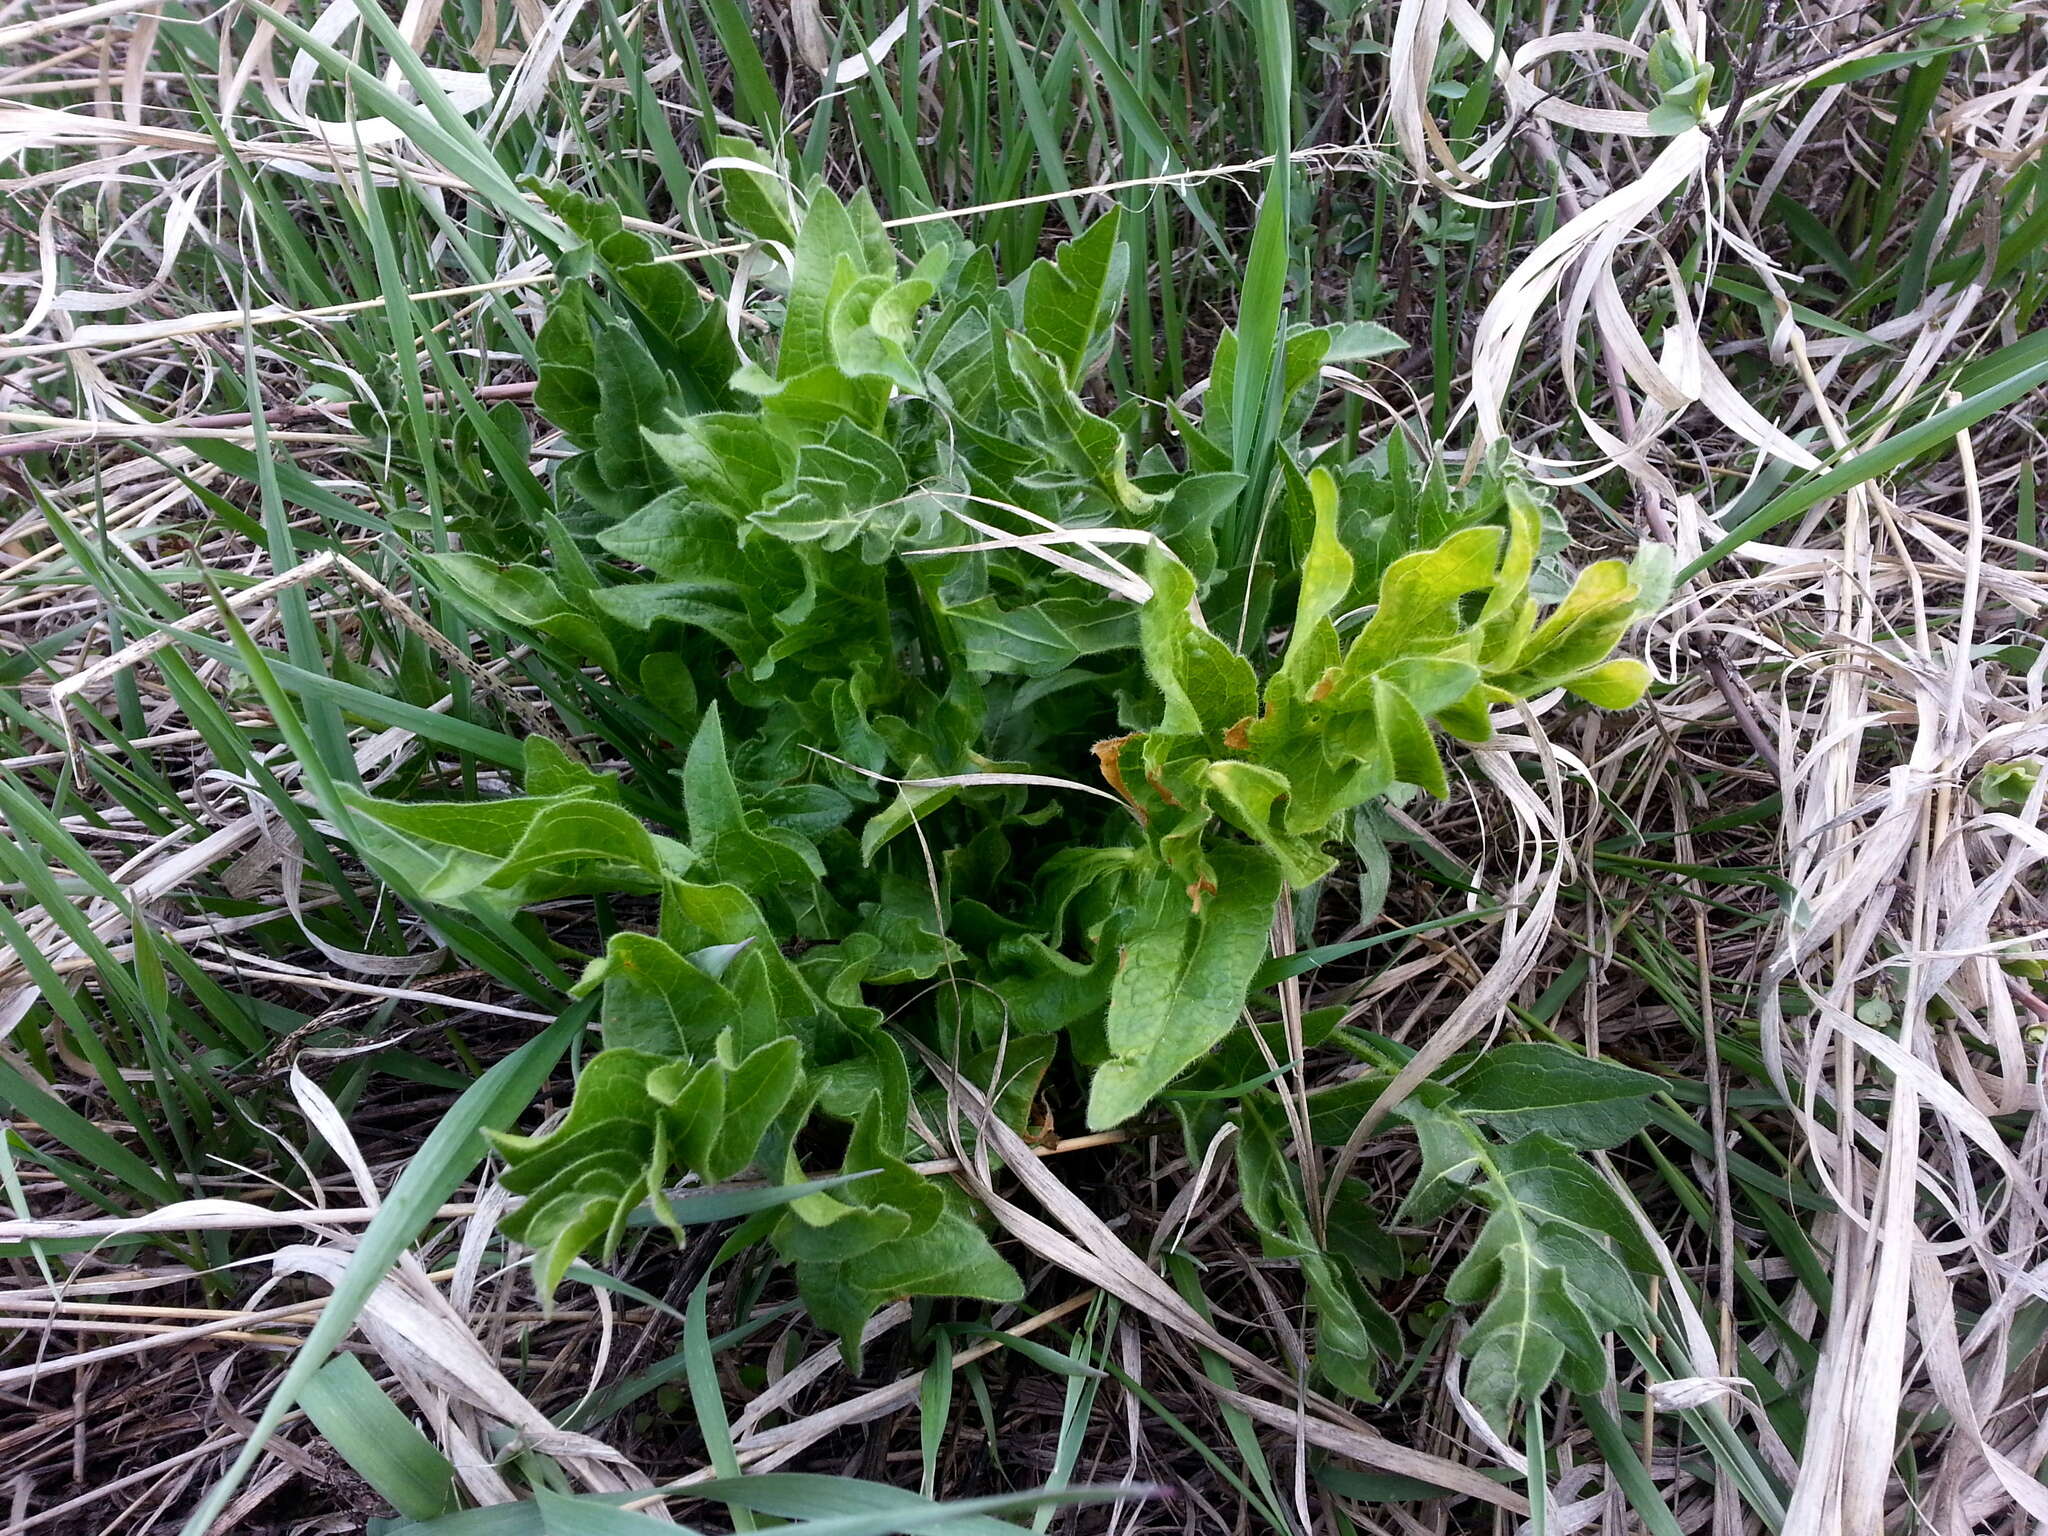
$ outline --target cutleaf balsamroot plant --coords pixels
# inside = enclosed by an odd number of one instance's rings
[[[1399,1335],[1369,1294],[1387,1245],[1362,1197],[1312,1223],[1250,1029],[1280,893],[1316,888],[1382,796],[1451,787],[1434,732],[1484,742],[1492,710],[1561,687],[1606,708],[1634,703],[1647,674],[1611,652],[1665,583],[1656,561],[1600,562],[1567,581],[1546,500],[1497,461],[1457,488],[1395,438],[1352,462],[1317,460],[1300,445],[1320,368],[1399,345],[1374,325],[1290,329],[1275,352],[1276,468],[1251,498],[1234,453],[1236,338],[1225,334],[1198,420],[1175,411],[1172,447],[1140,442],[1141,401],[1111,402],[1098,381],[1129,259],[1114,215],[1005,283],[990,254],[929,223],[899,253],[868,203],[814,190],[806,203],[729,158],[727,207],[777,260],[767,334],[747,332],[602,204],[549,188],[547,204],[581,238],[580,267],[539,332],[539,405],[577,451],[561,469],[547,565],[496,559],[485,538],[432,564],[445,592],[478,617],[602,672],[681,741],[681,825],[649,828],[619,782],[532,738],[522,797],[454,803],[351,799],[367,851],[433,900],[504,928],[531,904],[582,892],[658,897],[654,931],[614,931],[578,985],[599,992],[604,1050],[584,1064],[566,1120],[545,1136],[495,1138],[544,1292],[680,1178],[859,1176],[754,1217],[732,1244],[766,1240],[790,1263],[809,1312],[852,1351],[880,1305],[907,1294],[1016,1300],[1023,1289],[959,1190],[908,1165],[947,1106],[906,1041],[956,1065],[1015,1127],[1040,1129],[1083,1077],[1090,1127],[1122,1126],[1165,1095],[1193,1135],[1237,1117],[1248,1210],[1270,1251],[1300,1260],[1320,1326],[1324,1380],[1363,1397]],[[1476,1398],[1500,1416],[1560,1371],[1601,1374],[1597,1333],[1636,1315],[1634,1229],[1577,1151],[1630,1135],[1654,1079],[1528,1045],[1524,1077],[1568,1090],[1533,1102],[1491,1057],[1405,1104],[1426,1159],[1404,1220],[1429,1220],[1468,1196],[1493,1213],[1453,1292],[1485,1308],[1472,1331]],[[1373,1071],[1318,1104],[1314,1128],[1338,1141],[1401,1057],[1386,1043],[1364,1049]]]

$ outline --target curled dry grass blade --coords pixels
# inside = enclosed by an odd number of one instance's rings
[[[568,1523],[552,1459],[623,1490],[796,1465],[969,1492],[1151,1475],[1185,1484],[1185,1503],[1037,1511],[1041,1530],[1323,1519],[1364,1529],[1523,1515],[1527,1488],[1550,1524],[1624,1505],[1645,1529],[2019,1530],[2040,1519],[2039,1163],[2043,569],[2033,517],[2042,283],[2040,26],[2004,4],[1851,16],[1821,6],[1668,6],[1594,32],[1522,5],[1179,9],[1146,5],[746,9],[410,6],[397,20],[104,5],[0,16],[0,281],[0,806],[8,817],[0,1053],[7,1284],[0,1445],[18,1469],[16,1531],[139,1516],[290,1523],[313,1473],[292,1401],[352,1329],[368,1392],[416,1425],[410,1515],[447,1483]],[[644,922],[630,899],[427,925],[355,855],[315,789],[320,772],[423,798],[505,794],[526,736],[558,736],[631,775],[636,812],[680,814],[667,741],[611,680],[528,633],[463,628],[415,557],[451,528],[460,543],[509,478],[549,496],[566,446],[528,407],[539,311],[576,265],[522,174],[608,196],[751,335],[774,322],[770,249],[724,237],[732,133],[784,167],[874,189],[906,242],[953,229],[997,244],[1011,272],[1118,201],[1135,308],[1092,390],[1142,395],[1140,431],[1179,456],[1218,332],[1241,314],[1391,325],[1412,352],[1331,369],[1305,435],[1326,457],[1447,426],[1453,475],[1500,439],[1551,480],[1581,537],[1665,541],[1690,584],[1642,648],[1661,674],[1655,714],[1595,716],[1540,699],[1446,807],[1391,806],[1273,946],[1317,959],[1284,977],[1260,1065],[1318,1238],[1361,1196],[1392,1227],[1372,1287],[1406,1332],[1381,1405],[1303,1388],[1315,1342],[1301,1255],[1268,1252],[1240,1171],[1242,1121],[1195,1146],[1152,1123],[1130,1136],[1024,1142],[954,1061],[921,1171],[979,1195],[1029,1284],[1015,1308],[893,1303],[862,1334],[884,1371],[856,1382],[767,1266],[626,1236],[621,1287],[543,1318],[495,1224],[519,1208],[476,1164],[469,1123],[510,1124],[564,1050],[562,952]],[[1422,1144],[1398,1111],[1421,1085],[1531,1043],[1662,1076],[1656,1116],[1599,1156],[1604,1183],[1645,1228],[1647,1324],[1605,1334],[1613,1388],[1544,1394],[1535,1457],[1473,1407],[1445,1283],[1485,1228],[1397,1220]],[[931,556],[1059,558],[1141,603],[1151,587],[1112,529],[1046,529],[995,508]],[[1071,775],[890,769],[909,788],[1071,799]],[[276,1302],[249,1289],[284,1241],[338,1284]],[[732,1395],[723,1448],[661,1395],[688,1385]],[[1236,353],[1237,397],[1265,401],[1287,345]],[[560,1426],[598,1377],[642,1393],[603,1421]],[[1060,1375],[1007,1340],[1042,1342],[1109,1379]],[[321,1084],[313,1131],[287,1098],[294,1061]],[[671,1317],[708,1272],[712,1335]],[[1230,460],[1256,461],[1272,436],[1263,403]],[[1712,65],[1695,118],[1672,61]],[[977,1391],[1001,1405],[1001,1441],[979,1443]],[[1326,1144],[1330,1101],[1369,1088]]]

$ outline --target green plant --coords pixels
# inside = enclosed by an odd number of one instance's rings
[[[582,267],[540,331],[540,404],[578,451],[561,472],[549,568],[477,549],[431,558],[449,600],[576,666],[600,667],[686,749],[678,794],[638,784],[668,831],[648,830],[619,782],[529,739],[523,796],[462,802],[349,801],[368,853],[430,899],[506,925],[529,905],[575,892],[658,896],[656,931],[614,930],[577,987],[598,996],[605,1049],[583,1065],[567,1120],[546,1136],[493,1138],[525,1203],[509,1223],[550,1292],[578,1253],[615,1244],[627,1216],[687,1174],[715,1182],[754,1166],[792,1185],[828,1161],[852,1181],[756,1216],[732,1241],[768,1240],[792,1264],[807,1307],[853,1351],[872,1311],[902,1294],[1015,1300],[1022,1288],[957,1191],[905,1162],[947,1108],[903,1041],[952,1061],[1020,1128],[1085,1072],[1092,1127],[1127,1123],[1228,1036],[1253,995],[1280,891],[1314,885],[1358,812],[1399,785],[1449,793],[1432,726],[1482,742],[1491,709],[1561,686],[1610,708],[1635,701],[1647,674],[1610,654],[1627,625],[1661,594],[1660,563],[1601,561],[1564,583],[1543,499],[1500,461],[1457,489],[1395,439],[1352,463],[1308,466],[1300,441],[1320,367],[1396,347],[1378,327],[1291,328],[1275,349],[1262,428],[1281,449],[1253,496],[1238,469],[1237,339],[1224,335],[1199,421],[1176,415],[1178,451],[1140,441],[1137,402],[1099,409],[1128,249],[1114,214],[1003,284],[990,254],[926,225],[914,260],[895,251],[869,206],[817,190],[800,210],[779,185],[739,168],[732,212],[795,240],[762,356],[737,349],[721,312],[601,203],[548,189],[548,207],[583,239]],[[1297,1243],[1325,1318],[1358,1287],[1306,1239]],[[1505,1156],[1487,1188],[1512,1189],[1518,1168]],[[1290,616],[1284,649],[1266,643],[1274,612]]]
[[[2031,796],[2039,778],[2040,764],[2028,761],[2002,761],[1988,764],[1970,784],[1971,793],[1982,806],[1989,810],[2008,810],[2024,805]]]
[[[1918,38],[1929,43],[1981,43],[1992,39],[2012,36],[2020,30],[2024,21],[2023,14],[2013,9],[2008,0],[1961,0],[1960,4],[1945,9],[1945,13],[1931,19],[1919,29]]]
[[[1649,114],[1649,126],[1653,132],[1673,136],[1703,123],[1709,108],[1714,66],[1695,57],[1683,34],[1668,30],[1659,34],[1653,43],[1646,63],[1651,82],[1658,93],[1658,101]]]

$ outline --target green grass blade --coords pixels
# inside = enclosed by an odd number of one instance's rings
[[[1945,446],[1959,433],[2012,404],[2048,381],[2048,362],[2043,362],[1988,386],[1827,471],[1780,494],[1685,567],[1676,578],[1682,582],[1702,572],[1741,547],[1820,502],[1900,468],[1921,455]]]
[[[268,1440],[314,1376],[354,1326],[359,1313],[399,1256],[417,1240],[437,1211],[473,1171],[487,1150],[482,1131],[506,1129],[528,1104],[595,1011],[595,998],[571,1008],[543,1033],[488,1070],[455,1103],[413,1154],[378,1214],[364,1232],[344,1274],[232,1465],[181,1527],[184,1536],[204,1536],[262,1456]]]

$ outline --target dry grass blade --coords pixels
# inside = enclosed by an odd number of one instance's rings
[[[1434,1029],[1427,1043],[1388,1083],[1363,1114],[1334,1159],[1328,1175],[1326,1201],[1334,1199],[1370,1138],[1388,1115],[1478,1034],[1496,1024],[1512,994],[1525,982],[1550,938],[1553,915],[1566,869],[1561,784],[1557,770],[1557,756],[1532,716],[1525,716],[1530,735],[1522,739],[1501,738],[1497,747],[1504,752],[1520,747],[1530,750],[1543,765],[1550,798],[1546,806],[1490,752],[1477,758],[1484,773],[1505,791],[1516,815],[1525,861],[1512,889],[1498,958],[1450,1015]],[[1555,850],[1547,861],[1540,851],[1547,842]]]
[[[1465,1492],[1517,1513],[1527,1510],[1526,1501],[1455,1461],[1387,1441],[1332,1402],[1303,1392],[1295,1379],[1221,1334],[1065,1185],[994,1112],[987,1096],[928,1053],[927,1063],[946,1086],[951,1105],[975,1132],[972,1146],[959,1149],[960,1179],[997,1220],[1041,1258],[1121,1299],[1175,1337],[1193,1343],[1289,1398],[1294,1406],[1282,1407],[1200,1378],[1227,1403],[1316,1445],[1367,1465]],[[1039,1219],[996,1190],[990,1156],[1000,1160],[1058,1225]]]
[[[2048,1038],[2048,663],[2038,395],[2008,398],[2041,364],[2048,30],[2008,0],[1878,11],[1789,0],[1585,11],[1516,4],[931,7],[410,0],[383,21],[344,0],[303,13],[12,0],[0,26],[0,793],[11,816],[0,891],[0,1487],[0,1533],[159,1530],[196,1507],[450,1095],[530,1039],[614,933],[662,928],[640,890],[502,911],[411,906],[315,807],[320,775],[397,800],[497,799],[530,736],[570,747],[715,883],[670,726],[723,700],[746,834],[910,811],[923,868],[882,848],[776,936],[806,978],[884,869],[920,891],[906,950],[847,987],[932,1053],[909,1101],[909,1166],[967,1190],[1026,1289],[1015,1306],[887,1295],[860,1335],[875,1375],[854,1379],[779,1260],[627,1230],[589,1304],[544,1311],[501,1224],[531,1209],[488,1173],[419,1202],[425,1226],[348,1341],[481,1505],[790,1468],[947,1492],[1155,1477],[1185,1497],[1037,1521],[1122,1536],[1186,1529],[1895,1532],[2048,1529],[2039,1278],[2048,1240],[2043,1038]],[[1033,710],[1071,625],[1021,643],[1010,672],[940,674],[950,612],[891,654],[952,711],[976,692],[1006,723],[965,753],[931,752],[894,704],[825,699],[885,744],[829,752],[752,705],[767,680],[650,629],[550,632],[546,603],[490,627],[441,554],[604,588],[645,578],[599,542],[535,335],[591,252],[562,248],[525,173],[614,203],[754,363],[732,405],[751,412],[789,309],[797,243],[742,203],[869,190],[909,265],[955,239],[992,249],[997,290],[1091,217],[1120,206],[1113,341],[1063,359],[1058,380],[1137,484],[1258,462],[1200,375],[1247,311],[1277,322],[1285,374],[1305,320],[1391,329],[1303,376],[1301,461],[1338,471],[1346,539],[1378,517],[1395,448],[1441,452],[1456,514],[1509,456],[1544,480],[1587,561],[1646,535],[1703,571],[1651,628],[1655,703],[1609,714],[1556,695],[1458,763],[1450,799],[1386,802],[1334,872],[1282,902],[1229,1089],[1194,1070],[1139,1130],[1054,1141],[1086,1052],[1030,1035],[1030,954],[963,1003],[959,897],[985,875],[1061,908],[1047,951],[1108,976],[1118,928],[1033,861],[1106,802],[1078,728]],[[1651,1119],[1574,1157],[1616,1209],[1644,1327],[1595,1318],[1592,1372],[1488,1410],[1470,1259],[1502,1197],[1477,1177],[1426,1222],[1403,1202],[1439,1149],[1395,1109],[1506,1043],[1659,1075]],[[960,525],[887,564],[889,625],[925,586],[1003,611],[1020,568],[1112,631],[1153,596],[1141,560],[1188,512],[1097,506],[1087,445],[1027,486],[954,440],[963,471],[904,475]],[[1292,490],[1242,511],[1259,540],[1218,556],[1207,592],[1262,678],[1288,647]],[[234,1499],[215,1527],[338,1536],[383,1506],[301,1432]],[[731,1397],[730,1448],[682,1419],[676,1305],[700,1283],[723,1319],[709,1391]],[[1393,1314],[1374,1391],[1340,1401],[1328,1365],[1335,1288]],[[1129,646],[1084,663],[1123,678],[1117,729],[1149,722],[1146,664]],[[944,1058],[980,1006],[1005,1016],[997,1067]],[[908,323],[919,369],[960,342],[930,307]],[[883,412],[943,420],[948,402],[895,376]],[[803,783],[777,799],[752,775],[789,742]],[[1471,1117],[1487,1149],[1527,1144],[1510,1111]],[[944,845],[991,802],[1023,807],[1016,823]],[[1388,1503],[1360,1469],[1456,1495]],[[1958,436],[1928,415],[2006,390]],[[844,1137],[821,1120],[790,1149],[806,1167]],[[1268,1230],[1278,1187],[1301,1195],[1301,1233]],[[838,655],[777,657],[829,692]],[[569,1101],[567,1074],[537,1090],[545,1124]],[[292,684],[265,692],[239,633]],[[765,1189],[763,1170],[683,1197]]]

